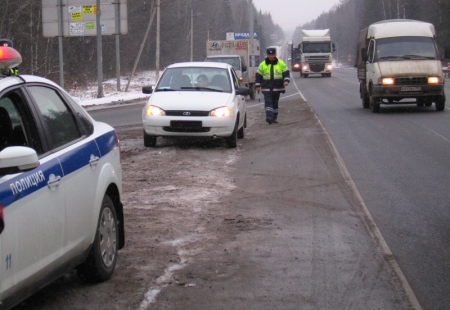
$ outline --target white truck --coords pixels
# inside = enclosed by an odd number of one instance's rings
[[[241,82],[241,86],[248,87],[250,99],[255,99],[255,78],[256,72],[260,63],[260,45],[259,40],[250,40],[245,39],[241,40],[212,40],[206,42],[207,57],[204,61],[211,62],[224,62],[232,65],[236,72]]]
[[[331,77],[332,71],[332,54],[335,50],[335,44],[331,42],[330,31],[329,29],[317,30],[302,30],[302,40],[298,47],[298,49],[301,54],[300,61],[301,63],[300,76],[305,78],[312,74],[321,74],[322,76]]]
[[[437,111],[443,111],[445,107],[444,78],[438,49],[435,40],[435,30],[433,25],[422,21],[396,19],[398,20],[386,20],[375,23],[360,31],[357,49],[357,57],[356,61],[357,73],[360,84],[360,94],[363,108],[369,108],[375,113],[379,113],[381,104],[400,104],[415,103],[418,107],[429,106],[434,102]],[[445,55],[446,59],[450,55]]]

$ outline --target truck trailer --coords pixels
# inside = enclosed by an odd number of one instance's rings
[[[377,22],[360,31],[357,49],[357,58],[355,64],[360,85],[360,94],[363,108],[369,108],[375,113],[380,112],[380,104],[397,104],[414,103],[419,107],[430,106],[434,103],[437,111],[444,111],[446,100],[444,90],[445,80],[440,59],[439,52],[435,39],[435,28],[431,23],[413,20],[394,19]],[[445,55],[447,59],[450,55]]]
[[[206,57],[205,61],[214,62],[224,62],[232,65],[236,72],[240,80],[241,86],[248,87],[250,99],[255,100],[255,80],[256,72],[260,63],[260,45],[259,40],[244,40],[214,40],[206,42],[207,57]]]
[[[305,78],[312,74],[321,74],[322,76],[331,77],[332,71],[332,54],[335,50],[335,44],[331,41],[329,28],[322,30],[302,30],[302,41],[298,46],[298,50],[300,54],[300,76]]]

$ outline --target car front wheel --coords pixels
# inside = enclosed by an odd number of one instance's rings
[[[226,139],[227,147],[230,148],[235,148],[237,147],[238,129],[238,119],[236,119],[234,129],[231,135],[227,138]]]
[[[143,130],[144,146],[147,147],[154,147],[156,146],[156,142],[157,138],[158,137],[149,135],[144,131]]]
[[[117,262],[118,244],[118,225],[116,212],[111,198],[106,194],[103,200],[94,241],[90,252],[85,262],[81,265],[77,267],[77,272],[80,278],[89,282],[100,282],[109,279],[113,273]]]

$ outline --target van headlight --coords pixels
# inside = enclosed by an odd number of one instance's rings
[[[384,85],[394,85],[395,83],[395,79],[393,78],[382,78],[379,84]]]
[[[428,77],[428,84],[441,84],[441,82],[442,82],[440,77]]]
[[[231,114],[231,112],[229,108],[227,107],[220,107],[215,109],[211,111],[210,111],[209,115],[212,116],[223,117],[232,115]]]

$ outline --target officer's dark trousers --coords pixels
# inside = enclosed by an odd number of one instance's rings
[[[278,115],[278,104],[280,96],[280,92],[265,92],[263,93],[264,97],[264,101],[266,116],[266,118],[269,118],[273,120],[276,120]]]

